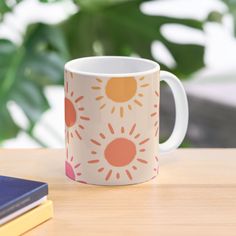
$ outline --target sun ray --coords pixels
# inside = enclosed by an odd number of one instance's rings
[[[79,128],[84,129],[84,126],[80,125],[78,125]]]
[[[144,84],[140,85],[140,87],[146,87],[150,85],[148,84]]]
[[[92,86],[91,88],[94,90],[100,90],[102,88],[98,86]]]
[[[157,127],[156,131],[155,132],[155,136],[157,136],[159,128]]]
[[[104,134],[102,133],[99,134],[102,139],[105,139],[106,138]]]
[[[78,176],[81,176],[81,173],[79,172],[75,174]]]
[[[101,110],[106,106],[105,102],[103,105],[101,105],[99,109]]]
[[[144,140],[139,143],[139,145],[141,145],[149,141],[149,138],[148,138]]]
[[[79,102],[81,100],[85,97],[82,96],[80,96],[76,98],[75,103]]]
[[[66,158],[68,161],[68,148],[66,148]]]
[[[154,107],[157,108],[157,104],[155,104]]]
[[[137,167],[133,165],[132,168],[133,170],[137,170]]]
[[[85,116],[80,116],[80,119],[85,120],[90,120],[90,118]]]
[[[154,124],[154,126],[157,126],[158,122],[157,120]]]
[[[70,135],[72,139],[73,137],[73,133],[71,131]]]
[[[155,93],[158,98],[159,96],[159,94],[156,90]]]
[[[125,131],[124,127],[122,125],[121,129],[121,133],[124,133]]]
[[[145,150],[147,149],[141,149],[138,151],[143,152],[147,151]]]
[[[91,154],[97,154],[97,152],[95,151],[91,151]]]
[[[105,168],[102,167],[98,169],[98,172],[102,172]]]
[[[152,117],[155,116],[157,113],[158,112],[155,112],[149,115]]]
[[[96,145],[100,146],[102,144],[97,141],[93,139],[90,139],[90,141]]]
[[[124,108],[122,107],[120,107],[120,117],[122,118],[124,115]]]
[[[137,124],[134,124],[131,129],[129,133],[129,135],[132,135],[135,129],[136,125]]]
[[[156,163],[157,162],[159,161],[157,156],[155,156]]]
[[[89,165],[90,164],[98,163],[100,161],[97,159],[92,160],[88,161]]]
[[[144,80],[145,77],[144,76],[139,79],[140,81]]]
[[[128,108],[130,110],[132,110],[132,107],[129,103]]]
[[[139,158],[136,160],[144,164],[145,164],[149,163],[145,160]]]
[[[140,135],[141,134],[138,134],[133,138],[137,139]]]
[[[138,94],[139,97],[143,97],[144,95],[141,93]]]
[[[71,95],[72,98],[74,94],[74,93],[72,90]]]
[[[121,178],[120,177],[120,173],[117,173],[116,176],[117,179]]]
[[[141,102],[139,100],[135,99],[134,102],[138,105],[142,107],[143,106]]]
[[[78,168],[81,164],[79,163],[75,165],[74,168]]]
[[[108,127],[112,135],[113,133],[114,135],[114,130],[111,124],[109,123],[108,122]]]
[[[82,138],[77,130],[75,130],[75,132],[77,136],[81,141],[82,139]]]
[[[95,79],[100,83],[102,83],[102,80],[98,78]]]
[[[128,171],[130,170],[125,170],[126,173],[129,179],[132,180],[132,176],[130,172]]]
[[[112,170],[109,170],[109,171],[105,178],[106,181],[109,180],[110,176],[111,178]]]
[[[83,111],[84,109],[84,107],[79,107],[78,110]]]
[[[70,161],[73,162],[74,157],[72,155]]]
[[[111,110],[111,114],[113,114],[115,110],[115,106],[113,106]]]
[[[97,101],[102,99],[103,98],[105,97],[103,96],[97,96],[96,99]]]

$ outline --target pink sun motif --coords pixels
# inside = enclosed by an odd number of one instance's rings
[[[82,174],[79,170],[79,167],[82,165],[79,163],[74,163],[74,156],[71,156],[69,159],[68,150],[67,148],[66,153],[65,170],[66,174],[69,178],[73,180],[78,180],[78,183],[79,182],[85,183],[83,182],[85,181],[79,180],[78,179],[80,178]]]

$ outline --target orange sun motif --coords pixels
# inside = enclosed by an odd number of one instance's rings
[[[151,112],[150,116],[155,119],[154,123],[155,133],[155,138],[158,134],[159,128],[158,122],[159,118],[158,117],[159,115],[158,110],[159,112],[158,105],[157,106],[158,102],[156,102],[153,107],[154,107],[154,110]],[[156,90],[155,92],[155,95],[156,99],[159,99],[159,94]]]
[[[133,105],[142,107],[143,105],[141,100],[144,95],[145,88],[151,84],[145,82],[145,77],[140,77],[142,78],[137,79],[133,77],[115,77],[111,78],[106,82],[99,78],[96,79],[97,83],[96,85],[92,86],[92,89],[97,91],[99,94],[95,98],[100,104],[99,110],[106,108],[109,110],[111,114],[118,112],[121,118],[124,117],[125,111],[133,109]],[[109,103],[104,99],[109,98]]]
[[[105,132],[99,134],[99,139],[90,139],[91,143],[94,144],[94,148],[91,152],[91,156],[95,156],[87,162],[92,165],[96,165],[96,172],[103,173],[106,181],[112,178],[119,180],[121,177],[121,175],[125,175],[129,180],[133,180],[132,172],[142,167],[139,165],[145,165],[149,162],[143,158],[142,159],[142,154],[146,151],[145,146],[149,139],[150,138],[141,139],[141,134],[136,132],[136,123],[127,131],[123,126],[118,130],[115,131],[111,124],[108,124],[107,135]],[[107,136],[111,134],[111,141],[107,141]]]
[[[79,163],[74,163],[74,156],[71,156],[69,159],[68,150],[69,149],[66,149],[66,153],[65,170],[66,174],[70,179],[75,180],[81,176],[81,172],[78,170],[81,164]],[[83,181],[78,181],[81,182],[85,182]]]
[[[80,132],[80,130],[82,130],[86,128],[83,126],[83,122],[91,119],[87,116],[83,114],[85,108],[82,106],[80,104],[84,97],[82,96],[75,96],[74,91],[70,90],[69,87],[68,81],[66,81],[65,92],[65,113],[66,133],[67,141],[69,144],[70,138],[74,138],[74,136],[81,140],[82,138]]]

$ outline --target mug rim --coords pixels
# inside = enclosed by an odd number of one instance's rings
[[[123,56],[90,56],[88,57],[83,57],[74,59],[67,62],[66,63],[64,67],[65,70],[74,73],[74,74],[91,76],[110,77],[132,77],[141,76],[154,73],[160,71],[160,65],[156,62],[152,60],[144,58],[135,57]],[[150,64],[153,68],[140,71],[136,72],[120,73],[109,73],[93,72],[89,72],[78,69],[75,69],[72,67],[73,63],[78,63],[85,60],[93,60],[95,59],[121,59],[130,60],[138,62],[142,62]]]

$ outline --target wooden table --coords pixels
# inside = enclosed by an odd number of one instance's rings
[[[86,185],[74,182],[64,176],[64,150],[46,150],[38,149],[36,150],[0,150],[0,174],[39,180],[48,182],[50,193],[49,198],[53,200],[55,209],[55,214],[54,218],[37,227],[25,235],[49,236],[54,235],[59,236],[82,235],[107,235],[111,236],[120,235],[156,235],[160,236],[165,235],[184,236],[221,235],[225,236],[236,235],[236,149],[183,149],[160,157],[160,173],[157,178],[144,184],[119,187],[103,187]]]

